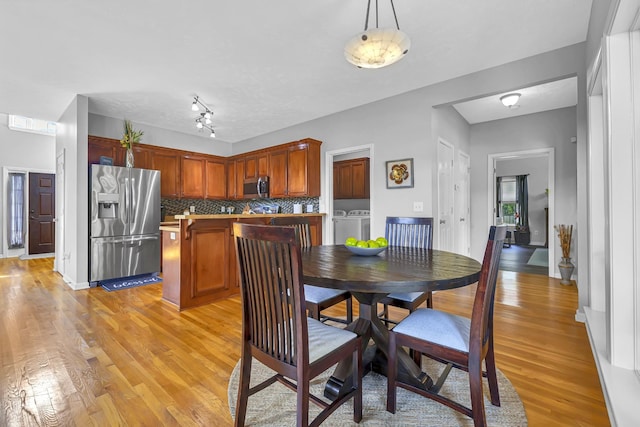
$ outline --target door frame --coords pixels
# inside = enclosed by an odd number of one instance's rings
[[[1,242],[2,251],[0,257],[10,258],[8,257],[19,257],[22,259],[43,257],[38,255],[34,256],[28,256],[28,244],[29,222],[25,220],[25,229],[26,233],[25,242],[25,247],[22,249],[13,249],[9,253],[8,244],[8,237],[6,232],[8,225],[6,211],[5,207],[8,205],[8,195],[6,191],[2,191],[1,193],[3,210],[0,215],[2,226],[2,244]],[[6,190],[8,183],[8,179],[9,173],[21,173],[25,174],[25,186],[26,190],[24,203],[28,208],[29,186],[29,173],[38,173],[51,174],[55,175],[55,171],[43,169],[33,169],[21,167],[4,166],[2,169],[2,188]]]
[[[550,242],[555,234],[553,226],[555,215],[555,148],[550,147],[544,148],[511,152],[496,153],[488,155],[488,192],[487,209],[489,221],[488,226],[495,225],[496,214],[494,210],[497,196],[496,191],[496,162],[500,160],[511,160],[535,157],[547,157],[548,175],[547,179],[549,191],[548,204],[548,210],[549,220],[547,225],[549,238]],[[548,249],[548,276],[559,278],[559,274],[556,275],[554,263],[555,257],[555,245],[549,242]]]
[[[333,206],[333,169],[334,157],[360,151],[368,150],[369,154],[370,163],[369,180],[369,188],[373,190],[374,186],[373,180],[374,174],[374,144],[365,144],[363,145],[348,147],[325,152],[325,181],[324,190],[321,194],[326,201],[324,204],[326,211],[325,219],[326,219],[323,229],[323,244],[333,244],[334,235],[333,218],[334,207]],[[375,192],[370,190],[370,223],[374,223],[374,204]],[[324,205],[320,200],[320,206]]]

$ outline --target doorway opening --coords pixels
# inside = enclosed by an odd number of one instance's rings
[[[368,189],[374,188],[373,183],[373,165],[375,165],[373,153],[373,144],[350,147],[326,152],[325,163],[325,190],[323,198],[325,199],[326,217],[325,227],[323,227],[323,241],[325,244],[344,243],[335,241],[334,210],[344,210],[351,206],[349,201],[338,201],[338,205],[344,209],[337,209],[334,197],[335,192],[334,171],[334,162],[350,158],[369,158]],[[374,193],[369,190],[368,213],[368,218],[369,230],[372,230],[374,219]],[[362,224],[362,217],[358,220]]]
[[[549,245],[549,237],[553,238],[554,199],[555,189],[554,148],[544,148],[524,151],[492,154],[488,158],[488,207],[490,222],[489,226],[505,222],[511,235],[506,243],[503,251],[504,267],[509,270],[543,274],[554,277],[553,261],[555,257],[554,245]],[[500,209],[509,207],[510,198],[505,196],[504,204],[500,196],[501,189],[499,178],[505,178],[505,184],[510,182],[507,177],[526,176],[526,201],[522,203],[527,210],[528,219],[526,224],[517,221],[521,212],[514,212],[512,216],[504,216]],[[516,237],[526,239],[516,241]],[[514,179],[515,183],[523,180]],[[502,191],[509,186],[504,185]]]

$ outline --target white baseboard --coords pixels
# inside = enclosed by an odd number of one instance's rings
[[[55,257],[55,253],[46,253],[42,254],[35,254],[31,255],[27,254],[20,255],[19,258],[21,260],[35,259],[46,258],[50,258]]]

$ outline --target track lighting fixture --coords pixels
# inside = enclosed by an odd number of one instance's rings
[[[200,130],[206,129],[210,131],[210,137],[215,139],[215,132],[212,126],[212,121],[213,111],[196,95],[192,104],[192,111],[200,111],[200,107],[204,108],[204,112],[200,112],[198,118],[197,116],[195,120],[196,124],[196,128]]]

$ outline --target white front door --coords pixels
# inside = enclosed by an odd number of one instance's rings
[[[466,256],[470,255],[470,226],[469,222],[470,216],[470,159],[467,154],[459,151],[457,156],[455,193],[455,197],[454,210],[455,210],[454,221],[456,224],[456,252]]]
[[[439,239],[438,244],[438,250],[454,251],[453,231],[454,233],[453,224],[454,206],[453,199],[453,170],[453,158],[454,149],[452,145],[442,140],[439,140],[438,147],[438,232]]]

